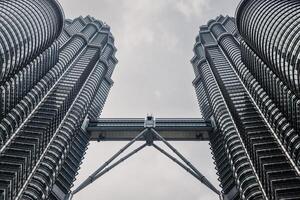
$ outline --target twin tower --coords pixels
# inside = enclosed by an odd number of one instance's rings
[[[83,122],[87,119],[99,116],[113,82],[111,76],[117,61],[114,55],[116,51],[112,34],[109,26],[91,17],[79,18],[72,20],[65,20],[62,9],[56,0],[2,0],[0,4],[0,138],[0,199],[6,200],[15,199],[63,199],[69,192],[88,144],[90,136],[82,127]]]
[[[1,0],[0,6],[0,199],[6,200],[17,199],[37,199],[64,200],[69,193],[91,137],[85,126],[86,122],[99,117],[113,82],[111,76],[116,64],[114,40],[108,25],[89,16],[65,21],[62,9],[56,0]],[[300,2],[296,0],[243,0],[236,11],[236,18],[220,16],[201,27],[194,48],[195,55],[192,61],[196,77],[193,82],[204,119],[214,125],[214,130],[208,135],[222,190],[222,197],[226,200],[259,200],[300,199]]]
[[[202,112],[206,120],[211,119],[219,129],[210,135],[210,141],[223,192],[228,199],[267,199],[271,200],[284,199],[300,199],[300,73],[300,2],[292,0],[245,0],[240,3],[236,13],[236,19],[220,16],[214,20],[210,20],[206,26],[201,26],[199,35],[196,39],[196,44],[194,48],[195,55],[192,61],[196,76],[194,83]]]

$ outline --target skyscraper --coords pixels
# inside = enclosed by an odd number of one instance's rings
[[[300,164],[300,72],[300,50],[299,46],[300,42],[299,23],[300,5],[300,1],[278,1],[280,0],[252,1],[242,1],[237,11],[237,26],[243,38],[241,45],[242,59],[246,66],[249,74],[253,77],[247,80],[246,75],[240,75],[244,83],[252,95],[264,116],[275,133],[280,140],[285,149],[298,167]]]
[[[97,118],[100,114],[111,86],[113,82],[111,76],[117,61],[115,54],[114,39],[110,31],[110,27],[102,22],[88,16],[84,18],[80,17],[73,20],[64,20],[63,11],[56,0],[29,0],[11,1],[5,0],[0,2],[1,15],[0,40],[0,63],[1,67],[0,80],[1,106],[0,115],[0,199],[63,199],[69,192],[89,141],[89,136],[84,127],[87,120]]]
[[[224,195],[224,199],[295,199],[300,198],[300,181],[299,171],[296,160],[288,152],[287,148],[297,137],[289,130],[292,137],[288,143],[284,143],[284,137],[290,135],[281,135],[279,130],[289,128],[280,114],[276,113],[271,102],[248,68],[252,67],[252,72],[257,74],[261,81],[268,81],[260,75],[261,71],[257,69],[255,61],[248,60],[252,65],[242,60],[241,47],[244,35],[239,34],[233,18],[220,16],[214,20],[210,20],[207,25],[200,27],[200,32],[196,39],[194,50],[195,55],[192,62],[196,76],[194,84],[203,116],[207,119],[211,119],[216,124],[216,130],[210,137],[210,142],[221,185]],[[241,17],[240,21],[246,20],[240,26],[247,30],[249,35],[255,35],[258,43],[265,44],[260,39],[266,34],[249,26],[250,22],[257,26],[264,24],[251,18],[256,14],[269,21],[271,17],[261,16],[269,12],[265,9],[261,9],[267,12],[258,12],[257,8],[253,9],[248,8],[243,12],[253,11],[248,15],[249,21]],[[275,129],[271,122],[280,119]],[[244,1],[249,2],[277,2],[275,1]],[[278,98],[285,102],[284,97],[277,94]],[[243,55],[248,53],[245,49]],[[267,107],[261,106],[265,103]],[[277,11],[273,7],[272,11]],[[267,44],[269,49],[271,44]],[[265,113],[270,113],[266,117]],[[257,36],[262,33],[261,37]],[[290,109],[294,108],[286,106]],[[271,114],[268,109],[271,109]]]

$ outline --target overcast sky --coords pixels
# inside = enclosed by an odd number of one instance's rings
[[[65,12],[66,18],[74,18],[80,15],[84,16],[90,15],[109,24],[115,39],[115,45],[118,50],[116,56],[119,62],[114,72],[113,79],[115,83],[110,93],[103,112],[102,117],[145,117],[147,113],[152,114],[156,117],[201,117],[192,83],[194,76],[190,60],[193,55],[192,50],[199,27],[201,25],[221,14],[226,15],[234,15],[235,9],[240,0],[83,0],[60,0]],[[74,200],[122,200],[212,200],[217,199],[216,195],[210,191],[191,176],[185,171],[151,147],[148,147],[120,165],[75,196]],[[174,146],[192,162],[215,186],[219,184],[216,177],[212,157],[207,142],[174,142]],[[106,143],[91,143],[88,150],[75,184],[77,185],[125,144],[118,142],[108,142]]]

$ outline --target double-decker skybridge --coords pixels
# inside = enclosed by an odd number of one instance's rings
[[[222,199],[221,193],[207,180],[203,174],[178,151],[176,149],[169,141],[209,141],[209,135],[214,129],[211,123],[203,119],[197,118],[155,118],[151,116],[147,116],[145,119],[141,118],[114,118],[100,119],[88,122],[85,128],[89,132],[91,141],[129,141],[126,145],[115,154],[106,162],[102,165],[83,182],[74,190],[70,193],[72,194],[66,198],[70,200],[77,193],[118,165],[147,146],[151,146],[153,147],[176,163],[197,179],[215,193]],[[145,141],[145,143],[122,157],[118,159],[124,151],[137,141]],[[155,141],[159,141],[166,145],[178,158],[175,157],[156,144]]]

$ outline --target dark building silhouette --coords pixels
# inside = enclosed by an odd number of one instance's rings
[[[117,61],[115,55],[114,39],[110,31],[110,27],[102,22],[88,16],[64,21],[63,11],[56,0],[27,0],[11,1],[5,0],[0,2],[0,68],[0,108],[0,199],[64,199],[69,192],[80,165],[89,141],[89,135],[85,130],[85,124],[91,119],[96,119],[100,114],[109,91],[113,83],[111,76]]]
[[[268,33],[263,33],[261,29],[251,27],[249,23],[259,27],[264,25],[260,20],[274,20],[279,23],[275,16],[266,17],[271,11],[274,13],[283,6],[282,1],[244,1],[239,9],[237,19],[242,35],[238,32],[234,18],[219,16],[214,20],[210,20],[207,25],[200,27],[200,32],[196,39],[194,50],[195,55],[192,62],[196,76],[194,83],[201,110],[205,119],[211,119],[215,124],[215,131],[210,136],[210,142],[223,193],[225,199],[300,199],[300,181],[298,165],[291,152],[295,152],[292,142],[296,142],[298,137],[292,126],[292,121],[288,125],[288,121],[267,95],[260,83],[272,84],[279,83],[279,78],[272,83],[271,79],[276,77],[269,75],[269,79],[262,75],[265,66],[262,60],[251,59],[260,57],[252,53],[246,43],[251,41],[253,46],[260,47],[259,52],[267,51],[263,57],[273,58],[274,53],[269,50],[276,51],[276,47],[272,46],[273,39],[261,40]],[[283,72],[297,74],[297,69],[292,66],[281,66],[281,76],[285,76]],[[282,93],[275,93],[278,100],[286,102],[294,100],[288,98]],[[269,10],[265,8],[258,9],[254,6],[269,4],[276,6]],[[287,81],[296,88],[296,77]],[[285,29],[279,28],[282,32],[288,30],[292,32],[293,26]],[[265,87],[274,92],[280,90],[274,86],[271,88]],[[286,40],[279,36],[276,42],[281,43]],[[291,105],[284,104],[286,108],[295,111]],[[274,62],[284,63],[277,57]],[[291,51],[300,51],[295,46]],[[262,19],[255,21],[255,16]],[[277,125],[271,123],[276,121]],[[265,21],[266,26],[270,25]],[[257,63],[261,63],[260,68]],[[298,4],[294,1],[288,1]],[[290,43],[295,40],[291,39]]]

